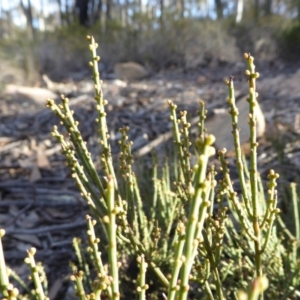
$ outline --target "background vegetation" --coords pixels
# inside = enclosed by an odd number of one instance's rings
[[[116,62],[132,60],[142,63],[154,71],[176,67],[191,69],[219,62],[233,62],[236,54],[241,54],[245,51],[250,52],[260,61],[264,60],[271,62],[277,59],[299,60],[299,38],[300,0],[196,0],[162,0],[158,1],[148,0],[126,0],[122,1],[110,0],[63,0],[37,2],[29,0],[22,0],[18,2],[1,2],[0,13],[0,60],[9,59],[13,65],[25,70],[27,74],[26,78],[31,83],[37,82],[44,73],[56,80],[68,77],[72,73],[82,70],[87,57],[83,55],[81,38],[88,33],[94,35],[100,45],[101,71],[111,72]],[[4,79],[8,82],[14,80],[11,76]]]

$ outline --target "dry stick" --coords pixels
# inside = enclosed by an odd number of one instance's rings
[[[67,200],[51,201],[54,199],[44,200],[46,199],[34,200],[19,200],[9,199],[11,200],[6,200],[0,201],[0,207],[5,207],[13,205],[18,206],[24,206],[31,205],[35,207],[57,207],[66,206],[71,207],[69,206],[75,207],[73,206],[80,207],[85,207],[87,206],[85,202],[81,202],[77,200],[73,200],[71,201]]]
[[[63,230],[77,228],[82,227],[86,225],[86,221],[84,220],[85,221],[80,220],[73,223],[63,224],[59,225],[47,226],[38,228],[30,229],[23,229],[19,228],[13,229],[7,229],[6,232],[7,235],[20,234],[26,234],[30,235],[46,233],[56,231],[61,231]]]
[[[165,142],[170,139],[173,135],[172,131],[165,132],[167,133],[162,134],[158,137],[143,147],[139,149],[139,150],[135,152],[135,156],[138,157],[144,156],[145,155],[150,152],[156,147],[162,143]]]
[[[19,210],[17,214],[11,218],[10,218],[9,222],[6,222],[5,226],[8,227],[17,221],[21,216],[23,214],[31,208],[32,208],[33,205],[29,203],[26,206]]]
[[[25,140],[21,140],[13,142],[12,142],[8,144],[7,144],[4,146],[0,147],[0,153],[8,151],[12,149],[14,149],[20,147]]]

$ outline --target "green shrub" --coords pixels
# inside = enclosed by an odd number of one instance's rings
[[[233,24],[229,32],[235,37],[237,46],[242,53],[248,51],[260,61],[264,61],[271,62],[281,57],[280,49],[285,42],[280,37],[281,32],[290,24],[290,21],[287,19],[277,15],[260,18],[258,24],[252,19],[247,18],[242,22],[238,24]]]
[[[257,102],[256,79],[260,76],[255,70],[252,56],[245,54],[249,91],[249,119],[251,152],[248,164],[243,156],[239,141],[238,112],[235,102],[233,78],[227,80],[229,109],[232,120],[232,129],[235,147],[238,184],[233,185],[226,157],[226,149],[219,151],[221,179],[217,182],[215,166],[209,166],[209,158],[215,154],[214,137],[206,133],[205,126],[206,111],[203,101],[199,107],[198,135],[195,141],[190,140],[190,125],[185,111],[177,113],[177,106],[169,100],[170,116],[173,127],[174,150],[176,154],[173,160],[160,167],[154,161],[152,178],[145,184],[151,187],[145,192],[133,170],[132,144],[127,137],[128,128],[121,128],[120,151],[118,165],[112,156],[106,118],[105,106],[98,69],[97,45],[92,37],[88,37],[93,75],[101,154],[101,170],[97,170],[80,132],[76,121],[65,97],[58,106],[53,100],[47,100],[47,106],[58,116],[63,128],[54,127],[52,134],[59,142],[75,182],[90,208],[92,217],[87,216],[87,234],[88,246],[86,251],[78,239],[74,239],[74,246],[78,261],[78,265],[72,264],[73,280],[78,299],[130,299],[136,296],[140,299],[160,298],[169,299],[263,299],[265,294],[266,299],[297,299],[299,295],[300,279],[299,253],[298,202],[294,184],[291,196],[294,204],[295,237],[281,220],[277,206],[277,173],[270,169],[266,190],[262,184],[257,167],[256,117],[254,108]],[[12,271],[6,270],[1,240],[5,232],[1,229],[0,234],[0,286],[3,299],[47,299],[47,285],[43,269],[34,260],[35,248],[30,249],[25,262],[29,265],[35,290],[31,290]],[[11,282],[13,275],[23,289],[21,295]],[[196,156],[196,165],[191,164],[191,152]],[[69,139],[59,132],[64,128],[68,133]],[[129,290],[128,286],[135,286],[135,292]]]
[[[290,61],[299,61],[300,45],[300,24],[299,22],[290,26],[282,31],[281,36],[280,36],[278,41],[280,44],[280,49],[284,58]]]
[[[228,35],[228,24],[214,21],[202,21],[189,19],[177,20],[171,15],[166,17],[164,27],[149,25],[149,21],[146,17],[142,17],[139,26],[130,24],[125,28],[116,22],[109,22],[104,30],[99,23],[88,29],[97,39],[101,45],[100,54],[108,72],[112,71],[115,62],[134,61],[145,65],[155,71],[176,67],[185,68],[195,68],[201,65],[205,65],[218,59],[233,62],[237,52],[234,38]],[[84,70],[87,58],[82,39],[87,33],[87,29],[76,24],[66,27],[58,28],[54,31],[37,32],[31,46],[30,54],[34,60],[36,71],[39,75],[46,74],[53,80],[58,81],[66,78],[75,72]],[[14,61],[22,70],[26,70],[26,63],[29,55],[25,52],[26,32],[16,29],[14,35],[0,41],[0,52],[4,54],[11,54],[4,58],[10,60],[12,56]]]

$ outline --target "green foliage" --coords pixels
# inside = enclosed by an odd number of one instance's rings
[[[236,42],[238,47],[242,52],[248,51],[261,61],[266,61],[270,62],[274,60],[282,57],[280,50],[285,41],[280,38],[280,33],[292,22],[288,19],[277,15],[270,16],[259,19],[259,22],[255,22],[252,18],[245,18],[242,23],[236,24],[232,24],[232,28],[230,30],[231,34],[236,38]]]
[[[98,23],[88,29],[75,23],[65,27],[59,27],[55,31],[37,32],[32,47],[31,54],[35,61],[36,71],[41,75],[46,73],[52,80],[60,80],[70,74],[84,69],[87,58],[82,39],[88,31],[94,35],[101,45],[100,54],[105,65],[112,70],[115,63],[125,61],[135,61],[143,64],[154,70],[159,70],[174,67],[194,68],[200,65],[204,65],[218,59],[233,61],[237,53],[234,39],[228,35],[228,27],[221,22],[187,19],[174,19],[174,15],[166,15],[164,23],[164,28],[160,27],[158,20],[151,20],[145,16],[136,16],[141,19],[139,25],[131,24],[125,27],[116,21],[107,22],[104,27]],[[16,30],[14,35],[0,41],[0,53],[6,55],[5,59],[9,60],[13,57],[13,63],[17,63],[18,67],[26,71],[26,55],[24,47],[26,33],[21,30]]]
[[[74,22],[67,26],[57,27],[55,31],[35,32],[34,40],[30,44],[30,50],[26,44],[26,31],[18,28],[13,28],[12,33],[0,40],[0,58],[10,62],[16,67],[29,73],[28,62],[35,65],[36,80],[38,76],[46,73],[52,80],[60,80],[72,73],[84,70],[87,57],[82,39],[89,32],[95,36],[101,46],[100,54],[108,72],[112,70],[115,63],[126,61],[135,61],[143,64],[154,71],[176,67],[190,69],[208,65],[219,61],[234,62],[238,54],[248,51],[261,61],[271,61],[283,57],[289,59],[297,60],[299,51],[299,24],[293,22],[286,17],[274,15],[268,17],[260,18],[258,23],[254,22],[252,16],[245,15],[244,20],[237,25],[231,17],[221,20],[216,20],[188,18],[179,18],[175,11],[170,8],[164,12],[163,24],[160,18],[141,13],[136,13],[132,16],[134,21],[125,25],[117,19],[105,22],[98,22],[88,29]]]
[[[55,126],[52,134],[61,145],[64,157],[82,196],[88,204],[93,217],[87,216],[87,248],[77,239],[73,240],[78,263],[71,266],[76,294],[79,299],[130,299],[136,296],[140,299],[159,297],[163,294],[165,299],[263,299],[265,294],[266,299],[298,299],[300,282],[299,249],[299,224],[298,201],[295,184],[290,187],[294,211],[295,231],[290,231],[280,217],[277,205],[277,180],[279,176],[274,170],[270,170],[265,188],[259,175],[257,163],[256,118],[255,108],[257,104],[256,81],[260,74],[255,71],[254,58],[248,54],[243,55],[247,64],[249,116],[251,153],[248,163],[242,153],[239,139],[238,112],[235,101],[233,78],[227,80],[229,110],[232,120],[232,130],[235,147],[238,186],[233,184],[226,158],[226,148],[218,152],[220,163],[220,181],[215,180],[217,173],[214,166],[209,166],[209,158],[215,154],[214,137],[206,133],[205,126],[206,110],[203,102],[200,102],[198,132],[195,142],[190,139],[190,125],[185,111],[178,113],[176,104],[168,101],[173,132],[175,158],[160,166],[154,159],[151,176],[146,183],[140,184],[139,177],[134,171],[131,144],[127,135],[129,128],[121,128],[120,151],[118,164],[114,159],[111,152],[105,109],[107,102],[103,97],[98,68],[99,57],[96,52],[97,45],[92,37],[88,36],[91,58],[90,65],[94,81],[98,131],[100,140],[100,154],[101,170],[97,170],[68,103],[68,99],[63,96],[60,105],[49,99],[46,104],[59,118],[63,128]],[[5,232],[0,230],[0,286],[3,299],[47,299],[47,283],[43,269],[34,259],[35,249],[31,248],[25,261],[29,266],[34,287],[32,291],[14,275],[24,291],[22,296],[12,284],[10,271],[6,269],[1,240]],[[128,285],[134,286],[136,292],[129,291]],[[190,162],[193,154],[196,158],[196,164]],[[66,129],[69,139],[61,132]]]
[[[291,61],[299,60],[300,46],[300,23],[298,22],[293,24],[284,30],[283,31],[279,40],[283,57],[288,60]]]

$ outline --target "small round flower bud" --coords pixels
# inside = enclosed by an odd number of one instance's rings
[[[208,145],[210,145],[214,144],[214,143],[216,139],[214,135],[211,134],[207,136],[206,139],[205,143]]]

